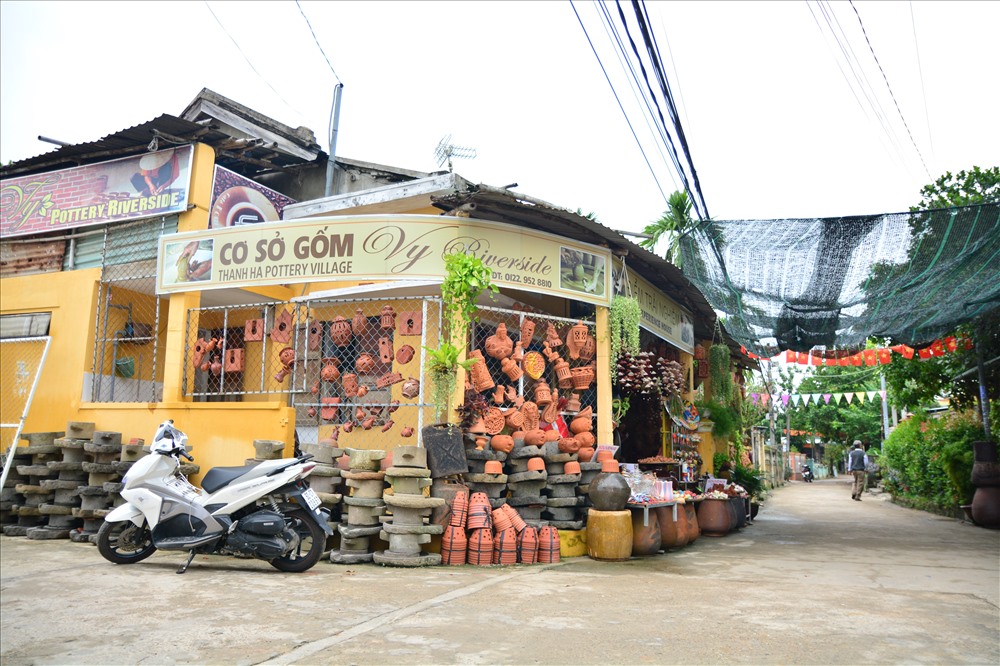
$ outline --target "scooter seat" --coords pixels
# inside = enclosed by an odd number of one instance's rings
[[[209,493],[213,493],[234,480],[252,470],[255,466],[232,467],[216,467],[209,470],[203,478],[201,485],[204,490]]]

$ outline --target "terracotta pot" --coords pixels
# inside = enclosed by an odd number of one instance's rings
[[[508,504],[505,504],[500,507],[510,520],[512,525],[517,532],[522,532],[527,526],[526,522],[521,517],[517,510],[512,507]]]
[[[492,530],[488,528],[479,528],[472,531],[468,538],[467,563],[471,565],[486,566],[492,564],[493,546]]]
[[[569,423],[569,430],[575,434],[592,431],[593,427],[593,420],[588,416],[578,416]]]
[[[523,529],[518,535],[517,543],[518,551],[518,562],[524,564],[536,564],[538,556],[538,534],[536,528],[528,526]]]
[[[729,500],[705,499],[697,504],[696,512],[699,525],[703,536],[720,537],[725,536],[732,528],[732,516]]]
[[[368,374],[375,368],[375,360],[367,353],[362,353],[356,358],[355,365],[355,369],[358,374]]]
[[[341,380],[344,394],[348,397],[354,397],[357,395],[358,387],[357,376],[352,373],[347,373],[342,375]]]
[[[992,529],[1000,529],[1000,486],[986,486],[977,488],[974,493],[970,511],[972,519],[977,526]]]
[[[391,305],[384,305],[381,311],[380,318],[380,325],[383,330],[390,330],[395,328],[395,324],[396,314]]]
[[[682,547],[688,543],[686,531],[679,530],[679,523],[673,518],[673,507],[658,507],[653,510],[657,515],[661,536],[661,547],[666,550],[675,550]],[[681,507],[678,507],[678,518],[680,517]]]
[[[597,455],[596,462],[602,463],[607,460],[614,460],[614,453],[611,451],[606,449],[598,452]]]
[[[551,395],[551,391],[545,380],[539,380],[536,385],[534,396],[535,398],[534,403],[540,407],[544,407],[550,404],[552,399]]]
[[[509,453],[513,450],[514,444],[513,438],[510,435],[494,435],[491,440],[490,443],[492,450]]]
[[[697,540],[701,533],[694,503],[688,502],[681,507],[677,507],[679,512],[683,507],[687,520],[687,544],[693,543]]]
[[[646,557],[657,555],[660,550],[661,546],[661,533],[658,516],[655,511],[649,511],[648,518],[644,518],[644,511],[640,510],[631,511],[632,516],[632,541],[631,556]]]
[[[527,471],[543,471],[546,469],[544,459],[540,457],[533,457],[528,459],[527,466]]]
[[[509,528],[513,529],[513,525],[509,516],[500,508],[492,510],[493,528],[495,532],[500,532]],[[487,465],[491,462],[495,462],[500,463],[498,461],[487,461]]]
[[[616,471],[605,471],[604,465],[609,463],[602,463],[602,472],[596,475],[589,485],[589,495],[593,507],[599,511],[619,511],[624,509],[631,494],[629,486],[625,479],[617,470],[617,462],[610,461]]]
[[[558,449],[560,453],[564,453],[573,454],[578,452],[580,445],[576,439],[571,437],[572,438],[560,438],[558,445]]]
[[[469,499],[469,503],[467,525],[467,529],[492,529],[492,511],[489,500],[486,494],[481,492],[474,492]]]
[[[357,308],[351,322],[351,328],[354,335],[361,337],[366,334],[368,327],[368,320],[361,308]]]
[[[683,543],[681,545],[686,545],[690,543],[690,538],[689,534],[690,528],[689,522],[687,518],[687,513],[682,506],[677,506],[677,526],[678,534]]]
[[[485,462],[484,469],[484,473],[489,474],[502,474],[503,470],[502,462],[494,460],[489,460]]]
[[[585,390],[589,388],[595,377],[595,371],[592,365],[586,365],[570,369],[570,371],[573,387],[578,390]]]
[[[546,440],[546,432],[537,428],[530,430],[526,430],[524,434],[524,441],[526,446],[543,446]]]
[[[591,462],[593,458],[596,450],[592,447],[581,447],[577,453],[579,462]]]
[[[567,475],[578,474],[582,472],[579,461],[567,461],[564,465],[563,473]]]
[[[468,543],[464,528],[449,525],[445,529],[442,535],[441,548],[442,564],[449,565],[464,565],[467,560],[467,549]]]
[[[576,434],[575,438],[580,444],[580,449],[589,448],[593,449],[596,442],[596,438],[592,432],[582,432]]]
[[[339,360],[335,357],[322,358],[324,365],[321,371],[321,380],[328,382],[332,382],[336,381],[341,377],[341,373],[338,367]]]
[[[330,327],[330,336],[335,345],[343,347],[349,344],[352,336],[351,323],[342,316],[337,316],[332,321]]]
[[[543,526],[539,532],[538,537],[539,548],[538,549],[538,563],[558,563],[560,560],[560,539],[558,529],[551,526]]]
[[[469,500],[469,494],[468,490],[458,490],[455,495],[451,505],[451,515],[449,523],[450,525],[462,528],[464,530],[466,526],[468,516]]]
[[[493,549],[492,564],[505,565],[512,565],[517,563],[517,535],[512,526],[502,530],[497,530],[493,543],[494,551]]]

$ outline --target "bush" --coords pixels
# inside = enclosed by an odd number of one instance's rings
[[[899,425],[887,440],[879,460],[887,489],[894,495],[906,498],[912,505],[949,511],[971,501],[972,491],[970,477],[973,460],[972,442],[984,437],[983,429],[974,412],[956,412],[940,419],[929,419],[923,414],[916,414]]]

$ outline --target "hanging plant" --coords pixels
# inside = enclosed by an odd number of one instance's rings
[[[612,298],[609,313],[609,320],[612,368],[616,364],[622,353],[638,354],[640,342],[639,325],[642,314],[638,300],[628,296],[617,295]]]
[[[732,374],[730,368],[730,349],[724,344],[713,344],[709,351],[709,371],[713,395],[720,404],[728,405],[732,402],[733,386]]]

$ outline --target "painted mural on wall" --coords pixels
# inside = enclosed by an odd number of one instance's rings
[[[0,233],[3,237],[20,236],[183,212],[187,208],[193,146],[175,148],[89,165],[34,175],[0,180]]]
[[[244,177],[237,173],[217,165],[214,172],[212,200],[210,210],[210,228],[218,229],[280,220],[285,207],[297,201],[278,192]]]
[[[573,242],[551,234],[471,219],[423,215],[369,215],[320,218],[165,235],[159,240],[158,292],[330,281],[432,279],[444,276],[444,256],[457,251],[478,256],[492,272],[492,281],[500,286],[555,295],[605,306],[610,303],[610,251],[606,248]],[[190,243],[198,243],[197,250],[189,249],[187,258],[200,263],[184,265],[181,255],[185,248],[196,248]],[[210,270],[202,261],[212,262]]]

